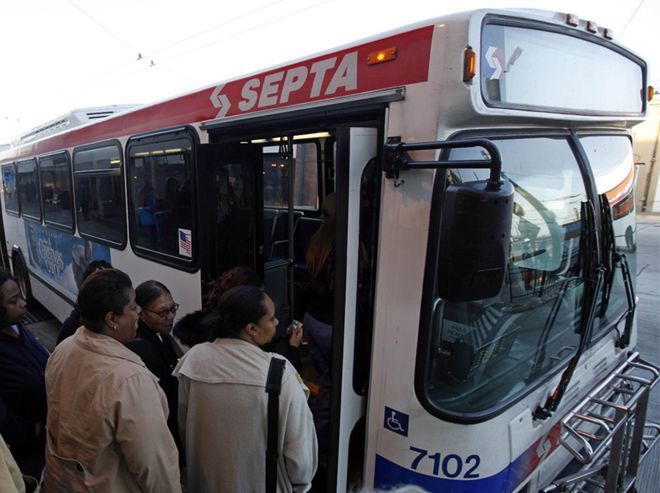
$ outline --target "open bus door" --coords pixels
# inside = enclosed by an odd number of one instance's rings
[[[364,425],[371,345],[373,297],[375,282],[375,256],[378,222],[378,209],[381,175],[378,163],[378,128],[339,126],[334,128],[334,164],[333,168],[336,209],[334,326],[332,340],[328,443],[319,451],[320,465],[312,491],[347,491],[349,485],[359,484],[364,454]],[[264,255],[264,197],[263,168],[268,153],[263,146],[249,143],[249,136],[241,135],[240,141],[197,146],[197,177],[200,239],[202,279],[208,281],[236,265],[246,265],[253,268],[264,279],[265,289],[271,295],[279,312],[280,325],[284,331],[292,313],[290,289],[294,280],[291,274],[295,252],[280,257]],[[288,214],[293,214],[289,200]],[[324,188],[326,194],[333,190]]]
[[[197,201],[200,237],[198,241],[201,250],[200,254],[203,283],[214,280],[222,273],[236,266],[246,266],[255,270],[259,275],[263,277],[263,261],[260,255],[260,249],[263,242],[263,225],[261,184],[262,180],[262,157],[260,148],[249,144],[232,143],[230,144],[205,144],[196,146],[197,166]]]
[[[264,210],[263,177],[264,155],[262,146],[241,141],[239,142],[197,145],[197,165],[198,206],[200,221],[200,238],[202,279],[205,284],[216,279],[224,272],[234,267],[243,266],[251,268],[264,280],[264,287],[275,303],[277,316],[281,323],[282,333],[291,319],[291,261],[287,258],[272,260],[264,256]]]
[[[327,474],[325,491],[346,491],[349,483],[359,482],[364,452],[364,419],[366,404],[366,386],[371,344],[370,337],[362,337],[371,334],[371,302],[368,293],[372,291],[375,275],[375,248],[376,238],[373,232],[379,222],[369,214],[378,214],[377,202],[380,183],[380,170],[375,166],[378,146],[378,129],[366,127],[339,127],[336,132],[335,183],[336,202],[335,277],[334,324],[332,346],[330,434],[327,455]]]

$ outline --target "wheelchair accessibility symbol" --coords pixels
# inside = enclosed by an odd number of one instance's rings
[[[385,406],[384,421],[384,427],[389,430],[399,434],[406,437],[408,436],[408,429],[409,417],[408,415]]]

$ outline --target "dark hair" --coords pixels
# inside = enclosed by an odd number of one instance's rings
[[[238,338],[242,330],[247,324],[254,323],[256,324],[267,312],[265,301],[267,294],[259,288],[254,286],[239,286],[226,291],[215,305],[215,310],[219,315],[219,319],[213,334],[216,337],[221,337]]]
[[[334,248],[335,232],[335,196],[334,192],[326,196],[321,209],[324,217],[321,225],[311,238],[308,249],[306,253],[306,262],[310,273],[314,275],[318,275]]]
[[[136,303],[142,308],[144,308],[159,297],[165,294],[171,294],[168,288],[160,282],[155,280],[149,280],[145,281],[135,288],[136,298]]]
[[[105,269],[111,269],[113,265],[104,260],[100,259],[98,260],[94,260],[90,262],[84,271],[82,277],[83,281],[93,273],[98,270]]]
[[[9,326],[10,324],[4,304],[5,299],[2,299],[2,293],[0,290],[0,328],[4,328]],[[16,280],[10,272],[4,269],[0,269],[0,289],[7,281],[12,281],[16,282]]]
[[[83,283],[78,294],[77,303],[80,313],[81,323],[94,332],[101,332],[105,324],[105,316],[109,311],[119,315],[123,313],[126,306],[130,301],[130,292],[132,288],[132,282],[128,275],[118,269],[101,269],[91,274]]]
[[[212,309],[207,310],[199,310],[191,313],[184,316],[174,324],[173,331],[174,335],[184,344],[191,347],[201,343],[208,342],[213,334],[215,339],[216,329],[220,316],[218,312]]]
[[[224,272],[217,280],[210,282],[208,286],[209,290],[205,307],[210,308],[216,304],[225,292],[232,288],[239,286],[254,286],[260,288],[263,286],[263,281],[253,270],[245,266],[238,266]]]

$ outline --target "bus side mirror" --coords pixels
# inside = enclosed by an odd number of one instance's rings
[[[484,299],[496,296],[500,291],[504,280],[510,247],[510,237],[513,209],[513,186],[508,182],[501,183],[499,187],[494,187],[487,181],[477,181],[449,185],[445,191],[442,207],[438,259],[438,296],[453,302],[463,302]]]

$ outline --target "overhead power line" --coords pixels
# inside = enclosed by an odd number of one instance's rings
[[[278,0],[239,15],[231,19],[222,22],[212,27],[205,29],[167,45],[152,52],[153,55],[167,50],[215,30],[227,25],[264,10],[284,1],[286,0]]]
[[[240,31],[224,38],[221,38],[163,59],[159,59],[146,52],[139,52],[137,60],[133,60],[85,81],[80,85],[86,85],[109,75],[115,74],[119,70],[148,59],[152,62],[147,65],[142,65],[135,70],[123,76],[102,84],[102,87],[108,86],[130,77],[145,69],[155,66],[160,66],[174,72],[171,68],[165,66],[165,63],[216,44],[220,43],[282,20],[291,17],[333,1],[335,0],[324,0],[320,2],[300,9]],[[240,15],[222,23],[177,41],[152,53],[159,53],[178,45],[236,21],[270,7],[286,0],[278,0],[259,8]],[[175,72],[175,73],[182,76],[181,73]]]
[[[631,15],[627,21],[622,29],[620,35],[619,33],[619,38],[621,38],[631,22],[643,4],[644,4],[645,0],[641,0],[637,7]]]
[[[323,1],[282,16],[267,21],[238,32],[224,38],[218,39],[194,48],[161,60],[160,63],[168,62],[194,52],[198,51],[239,36],[266,26],[312,9],[335,0],[323,0]]]
[[[106,26],[82,8],[71,0],[65,0],[84,15],[90,20],[120,42],[125,46],[135,53],[139,53],[139,51],[129,43],[122,38],[111,30]]]
[[[286,0],[277,0],[268,4],[244,13],[211,27],[198,32],[157,49],[151,53],[142,52],[138,52],[136,60],[121,64],[80,83],[81,87],[87,85],[114,74],[118,71],[126,68],[138,61],[148,58],[152,61],[147,66],[142,65],[134,71],[126,76],[130,77],[144,68],[150,68],[161,62],[157,59],[155,63],[153,60],[153,55],[160,53],[222,27],[269,8]],[[104,84],[104,86],[110,85],[114,81],[109,84]],[[121,80],[121,76],[120,78],[115,80]]]

